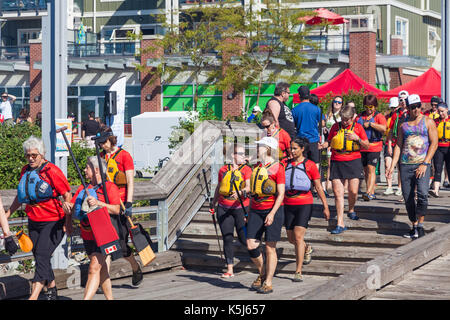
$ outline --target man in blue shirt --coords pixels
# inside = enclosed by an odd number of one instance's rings
[[[306,86],[300,86],[298,90],[301,103],[296,106],[292,109],[292,113],[297,130],[297,136],[300,137],[307,138],[310,143],[307,158],[314,162],[318,165],[320,161],[320,155],[318,145],[320,140],[319,131],[319,124],[320,118],[325,119],[319,107],[309,102],[310,94],[310,89]]]

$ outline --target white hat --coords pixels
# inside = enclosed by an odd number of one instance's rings
[[[259,106],[257,106],[257,105],[253,107],[252,111],[255,111],[262,112]]]
[[[404,90],[403,90],[399,92],[398,97],[401,98],[407,98],[409,95],[408,91]],[[404,96],[406,97],[403,97]]]
[[[391,108],[395,108],[399,106],[399,101],[398,97],[392,97],[391,99],[390,97],[389,106]]]
[[[407,106],[410,105],[418,103],[422,103],[421,102],[419,95],[415,94],[411,94],[406,100]]]
[[[275,138],[265,136],[267,137],[263,137],[261,140],[254,142],[257,144],[267,146],[271,148],[272,149],[278,149],[278,142]]]

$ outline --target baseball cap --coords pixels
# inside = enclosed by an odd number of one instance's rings
[[[278,149],[278,143],[276,139],[272,137],[264,137],[260,140],[255,142],[257,144],[269,147],[272,149]]]
[[[259,106],[258,107],[257,105],[253,107],[252,111],[262,112]]]
[[[411,94],[411,96],[410,94],[406,100],[406,105],[408,106],[414,104],[421,103],[421,101],[419,95],[415,94]]]
[[[308,86],[300,86],[297,91],[298,91],[299,97],[302,99],[308,99],[310,95],[310,90]]]
[[[395,108],[399,106],[399,101],[398,97],[392,97],[391,99],[390,97],[389,106],[391,108]]]
[[[406,99],[409,95],[408,91],[404,90],[403,90],[399,92],[398,96],[399,98],[403,98]]]

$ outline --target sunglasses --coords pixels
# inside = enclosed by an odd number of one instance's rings
[[[244,156],[245,156],[245,152],[236,152],[235,155]]]
[[[2,98],[7,98],[9,96],[2,96]]]
[[[420,106],[418,105],[411,105],[407,107],[409,108],[407,109],[414,110],[418,108],[420,108]]]
[[[29,159],[27,158],[32,158],[34,160],[40,155],[38,154],[25,154],[25,158]]]
[[[263,126],[263,128],[267,129],[273,125],[271,124],[270,124],[266,126]]]
[[[375,106],[371,105],[366,105],[365,108],[370,109],[375,109]]]
[[[333,103],[337,104],[341,104],[344,102],[340,101],[335,101],[337,100],[333,101]]]

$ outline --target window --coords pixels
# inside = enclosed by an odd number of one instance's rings
[[[23,45],[27,45],[31,39],[38,39],[40,38],[41,30],[39,29],[20,29],[16,32],[18,32],[18,44],[19,46]]]
[[[408,55],[409,53],[409,23],[408,19],[403,18],[399,17],[395,17],[395,34],[401,36],[403,44],[403,55]]]
[[[438,36],[436,28],[434,27],[429,26],[428,29],[428,55],[431,56],[436,56],[437,52],[437,41],[440,41],[440,37]]]

